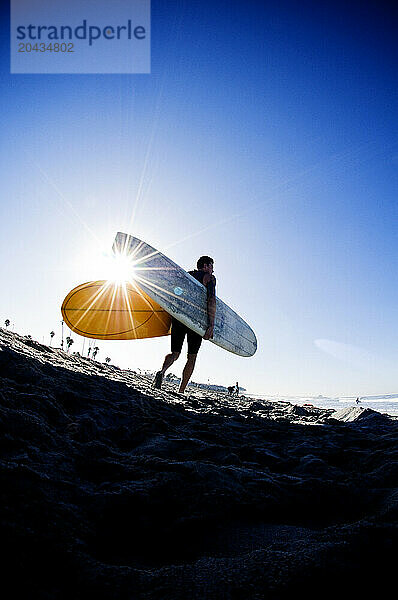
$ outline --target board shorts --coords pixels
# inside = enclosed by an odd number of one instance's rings
[[[187,335],[188,350],[188,354],[197,354],[201,345],[203,338],[199,335],[177,320],[172,317],[171,340],[171,352],[180,353],[182,348],[185,337]]]

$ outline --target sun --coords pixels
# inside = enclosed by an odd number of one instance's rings
[[[120,254],[116,254],[110,259],[108,278],[107,276],[108,281],[111,281],[116,283],[120,283],[134,280],[135,276],[134,261],[126,255]]]
[[[121,253],[103,253],[96,262],[95,271],[98,275],[99,278],[104,279],[110,284],[119,284],[128,282],[132,282],[135,278],[135,272],[134,261],[131,256]]]

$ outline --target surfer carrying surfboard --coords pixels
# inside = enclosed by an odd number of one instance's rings
[[[212,258],[208,256],[201,256],[197,262],[197,270],[189,271],[189,274],[206,287],[207,291],[207,308],[208,326],[203,338],[176,319],[172,317],[171,338],[171,352],[165,356],[162,369],[156,373],[154,383],[155,388],[160,389],[165,373],[175,361],[179,358],[185,337],[187,335],[188,352],[187,361],[183,370],[179,393],[184,393],[186,387],[193,372],[195,366],[197,355],[203,339],[208,340],[213,338],[215,317],[216,313],[216,296],[215,291],[216,283],[216,279],[213,274],[214,262]]]

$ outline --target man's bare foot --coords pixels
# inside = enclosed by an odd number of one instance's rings
[[[153,387],[157,389],[161,389],[162,385],[163,377],[163,373],[160,371],[158,371],[155,376],[154,382],[153,383]]]

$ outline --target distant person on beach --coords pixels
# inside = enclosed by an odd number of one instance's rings
[[[203,339],[208,340],[213,337],[215,316],[216,312],[216,296],[215,292],[216,284],[216,279],[213,274],[214,260],[208,256],[201,256],[197,262],[197,270],[189,271],[190,274],[207,288],[207,308],[208,326],[203,338],[198,334],[194,332],[176,319],[172,317],[171,340],[171,352],[165,356],[162,369],[156,373],[154,381],[154,388],[161,389],[163,378],[168,368],[179,358],[185,337],[187,335],[188,352],[186,364],[184,368],[179,389],[179,393],[184,393],[186,387],[193,372],[198,352]]]
[[[359,404],[361,402],[359,397],[357,397],[356,400],[356,404]]]
[[[238,396],[239,394],[239,386],[238,382],[236,382],[235,391],[235,395]]]

